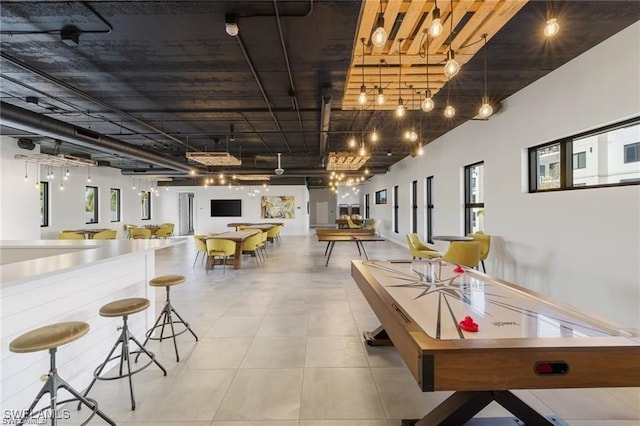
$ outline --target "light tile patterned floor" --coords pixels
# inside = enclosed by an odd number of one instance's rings
[[[324,245],[310,236],[285,236],[282,247],[270,246],[269,259],[257,266],[254,259],[249,259],[242,270],[218,269],[206,273],[201,264],[192,267],[195,252],[192,242],[158,252],[156,274],[184,274],[187,278],[187,283],[171,288],[172,300],[178,312],[189,322],[200,338],[197,344],[189,333],[179,336],[180,363],[176,363],[171,342],[153,342],[150,346],[170,373],[164,378],[158,369],[149,368],[133,377],[138,409],[130,411],[127,381],[98,382],[90,395],[99,401],[100,407],[121,425],[130,426],[164,425],[201,426],[399,426],[402,418],[420,418],[448,396],[449,392],[422,393],[393,347],[369,347],[363,344],[361,331],[374,329],[379,323],[350,276],[350,260],[358,255],[355,245],[336,244],[329,267],[324,266]],[[572,425],[590,426],[601,425],[632,426],[640,423],[640,388],[600,389],[515,391],[519,396],[544,415],[556,414]],[[408,250],[391,243],[369,243],[368,250],[372,259],[407,258]],[[509,415],[500,407],[493,403],[480,414],[489,417]],[[157,306],[162,307],[164,292],[158,292]],[[90,424],[104,424],[94,419]]]

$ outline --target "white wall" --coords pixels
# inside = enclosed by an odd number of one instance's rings
[[[219,232],[228,231],[227,224],[233,222],[281,222],[285,224],[282,230],[282,235],[303,235],[308,232],[309,224],[309,215],[307,211],[307,203],[309,199],[309,192],[306,186],[300,185],[284,185],[280,186],[269,186],[269,192],[261,186],[246,186],[241,190],[231,189],[226,186],[210,186],[206,188],[202,186],[184,186],[166,187],[159,190],[161,197],[153,197],[156,202],[157,222],[178,222],[178,194],[182,192],[194,193],[194,227],[195,233]],[[261,196],[295,196],[295,217],[291,219],[261,219]],[[210,217],[210,203],[210,199],[242,199],[242,217]],[[249,195],[250,191],[256,189],[261,191],[253,197]]]
[[[389,202],[385,205],[372,205],[371,217],[383,219],[382,235],[404,245],[405,234],[409,231],[409,193],[412,180],[419,179],[419,218],[424,216],[424,186],[426,176],[434,176],[434,234],[459,234],[463,233],[463,167],[483,160],[485,171],[485,233],[492,235],[492,248],[487,264],[488,273],[604,316],[640,328],[640,191],[638,186],[600,188],[532,194],[527,193],[527,148],[640,115],[640,23],[636,23],[550,74],[527,87],[503,102],[502,110],[487,121],[469,121],[428,145],[423,156],[414,158],[408,157],[393,166],[388,174],[375,177],[365,184],[360,194],[370,193],[373,201],[375,191],[387,188]],[[393,185],[400,185],[400,210],[399,233],[392,232],[391,223],[393,202],[392,191]],[[625,67],[616,67],[601,58],[625,57]],[[419,234],[425,235],[423,219],[419,223]]]

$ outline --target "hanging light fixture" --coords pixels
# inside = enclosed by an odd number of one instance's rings
[[[398,41],[399,66],[399,74],[398,95],[399,95],[397,108],[396,109],[396,117],[403,117],[406,111],[405,108],[401,93],[401,85],[402,87],[401,78],[402,71],[401,52],[401,44],[404,39],[400,38]]]
[[[493,109],[488,100],[487,91],[487,55],[486,51],[487,51],[486,45],[487,39],[487,35],[486,33],[482,36],[484,40],[484,95],[482,99],[482,104],[479,110],[479,116],[482,118],[488,118],[493,113]]]
[[[405,139],[406,139],[411,142],[416,142],[418,138],[417,132],[416,134],[415,130],[415,126],[413,122],[413,115],[412,117],[412,124],[411,129],[406,131],[405,134]],[[415,92],[413,90],[413,86],[410,86],[412,93],[411,109],[414,109],[414,96]]]
[[[367,99],[364,70],[365,62],[364,56],[365,54],[365,38],[361,38],[362,46],[362,74],[362,84],[360,89],[360,93],[358,98],[358,102],[360,105],[364,105],[367,103]]]
[[[544,35],[547,37],[552,37],[556,35],[559,31],[559,25],[557,21],[557,18],[551,18],[546,21],[546,24],[544,30]]]
[[[90,168],[91,167],[87,166],[87,182],[90,183],[91,181]]]
[[[433,109],[435,105],[433,100],[429,82],[429,38],[429,32],[425,30],[426,41],[425,44],[426,68],[426,72],[427,88],[425,91],[425,98],[421,105],[421,109],[425,112],[429,112]]]
[[[452,47],[453,33],[453,0],[450,0],[451,4],[451,12],[449,17],[450,23],[449,48],[447,55],[447,61],[444,68],[444,74],[450,79],[454,77],[460,70],[460,65],[455,59],[455,55],[454,51]]]
[[[385,64],[385,59],[381,59],[379,65],[379,84],[376,97],[376,103],[379,105],[383,105],[385,101],[385,99],[382,86],[381,75],[381,67],[384,62]]]
[[[28,174],[27,165],[27,161],[25,161],[25,172],[24,181],[27,182],[28,180]]]
[[[432,23],[429,29],[429,34],[433,37],[437,37],[441,35],[443,31],[443,27],[440,14],[440,10],[437,6],[437,0],[434,0],[435,6],[432,15]]]
[[[382,6],[382,0],[380,0],[380,13],[376,24],[376,28],[372,34],[371,39],[373,46],[380,47],[384,46],[388,39],[388,35],[384,27],[385,23],[383,15]]]
[[[449,80],[447,84],[447,105],[444,111],[444,116],[447,118],[452,118],[454,117],[456,112],[454,107],[451,105],[450,98],[450,92],[451,80]]]

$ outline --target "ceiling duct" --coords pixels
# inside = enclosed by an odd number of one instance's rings
[[[186,163],[178,162],[107,136],[103,135],[26,110],[1,101],[0,106],[0,119],[6,126],[32,133],[57,139],[62,139],[72,144],[99,150],[111,155],[115,153],[131,157],[137,160],[172,169],[179,172],[190,173],[193,168]]]
[[[327,142],[329,133],[331,109],[332,101],[332,93],[331,88],[324,88],[323,90],[321,112],[320,146],[321,167],[325,167],[326,156],[327,150]]]

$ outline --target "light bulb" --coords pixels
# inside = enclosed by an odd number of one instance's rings
[[[410,141],[412,142],[416,142],[418,138],[418,136],[416,132],[412,130],[410,133],[409,138]]]
[[[488,99],[485,95],[485,97],[483,97],[483,103],[479,110],[479,116],[482,118],[487,118],[492,115],[493,111],[493,110],[492,106],[488,103]]]
[[[547,37],[551,37],[556,35],[559,31],[559,25],[556,18],[552,18],[548,20],[547,21],[544,31],[544,35]]]
[[[460,65],[455,59],[454,51],[449,49],[448,55],[448,59],[445,65],[444,70],[444,74],[450,79],[456,75],[460,70]]]
[[[422,144],[418,147],[418,148],[417,152],[420,156],[424,154],[424,150]]]
[[[443,26],[440,17],[440,12],[439,8],[436,7],[433,12],[433,20],[430,28],[429,29],[429,34],[433,37],[437,37],[442,34],[443,30]]]
[[[431,91],[427,89],[425,93],[425,99],[422,103],[421,105],[421,109],[425,112],[430,112],[428,111],[434,110],[433,109],[435,105],[433,100],[432,99],[431,95]]]
[[[385,100],[384,93],[383,95],[383,90],[380,86],[380,88],[378,88],[378,92],[376,98],[376,102],[379,106],[380,105],[384,104]]]
[[[366,175],[370,174],[369,173],[369,169],[367,168],[365,168],[364,173]]]
[[[360,93],[358,99],[358,103],[362,105],[366,104],[367,102],[366,86],[364,85],[362,85],[360,91]]]
[[[356,146],[356,141],[354,137],[352,137],[349,141],[349,147],[353,148],[354,147]]]
[[[396,116],[398,117],[402,117],[405,115],[405,111],[406,111],[404,106],[403,101],[400,97],[398,100],[398,105],[396,111]]]
[[[384,46],[387,41],[388,35],[384,28],[384,18],[380,17],[377,22],[376,29],[373,33],[371,37],[372,44],[376,47],[380,47]]]
[[[90,183],[91,182],[91,178],[90,175],[87,179],[87,182]]]
[[[358,154],[360,156],[365,156],[366,154],[366,150],[363,144],[359,149]]]
[[[237,23],[235,22],[226,22],[225,25],[225,30],[227,34],[233,37],[237,36],[239,32],[239,28]]]
[[[455,116],[455,109],[453,106],[449,105],[445,108],[444,113],[445,117],[447,118],[451,118]]]
[[[371,133],[370,138],[370,140],[373,142],[377,142],[379,140],[379,136],[376,130],[375,130]]]

